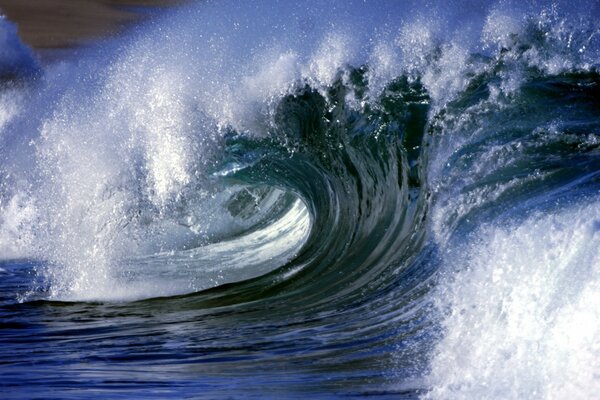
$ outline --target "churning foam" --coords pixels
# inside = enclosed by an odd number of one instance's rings
[[[546,213],[537,213],[518,223],[498,223],[484,228],[476,235],[470,236],[470,242],[462,248],[446,249],[446,265],[442,280],[436,290],[436,300],[443,315],[443,337],[435,349],[427,382],[432,389],[425,397],[435,399],[463,399],[486,398],[511,399],[592,399],[600,392],[600,252],[600,204],[597,200],[585,205],[576,205]]]

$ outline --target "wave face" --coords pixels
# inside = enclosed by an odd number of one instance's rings
[[[0,380],[10,397],[246,397],[269,398],[372,396],[435,399],[470,398],[593,398],[600,390],[600,109],[600,5],[594,1],[544,4],[451,2],[437,5],[418,2],[209,2],[188,5],[132,30],[124,37],[95,44],[62,61],[43,66],[19,40],[12,23],[0,19],[0,80],[0,361]]]

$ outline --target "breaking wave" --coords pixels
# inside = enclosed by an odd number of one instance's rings
[[[457,3],[443,6],[379,2],[313,2],[292,5],[275,2],[203,2],[176,10],[117,39],[83,49],[71,59],[42,66],[18,39],[13,25],[2,19],[0,39],[8,43],[0,54],[0,258],[0,314],[4,319],[1,381],[7,382],[23,360],[34,363],[18,384],[8,385],[13,393],[68,393],[65,377],[96,396],[125,391],[141,397],[171,394],[291,397],[311,393],[323,396],[376,395],[433,398],[591,398],[599,392],[600,276],[598,253],[600,224],[600,102],[599,47],[598,4],[548,5]],[[125,367],[128,381],[112,387],[109,382]],[[36,328],[42,337],[15,339]],[[96,339],[104,346],[98,351],[88,347]],[[34,345],[40,354],[23,353]]]

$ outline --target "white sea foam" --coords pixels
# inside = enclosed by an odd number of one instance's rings
[[[592,399],[600,392],[600,309],[600,259],[598,251],[600,244],[600,204],[595,200],[583,205],[573,205],[532,215],[520,222],[499,221],[475,233],[464,247],[446,249],[443,276],[436,290],[436,301],[443,316],[443,338],[435,349],[427,382],[432,389],[425,398],[446,399],[497,398],[508,399]]]

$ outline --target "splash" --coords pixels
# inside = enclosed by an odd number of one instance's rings
[[[600,338],[600,315],[596,306],[600,299],[598,261],[598,221],[600,216],[596,199],[587,204],[567,206],[550,214],[536,213],[522,221],[491,225],[483,228],[464,247],[445,250],[448,255],[445,281],[436,289],[439,306],[446,316],[443,321],[444,337],[436,347],[428,380],[433,388],[426,398],[472,398],[476,397],[511,398],[593,398],[600,388],[597,377],[600,371],[598,342]]]

